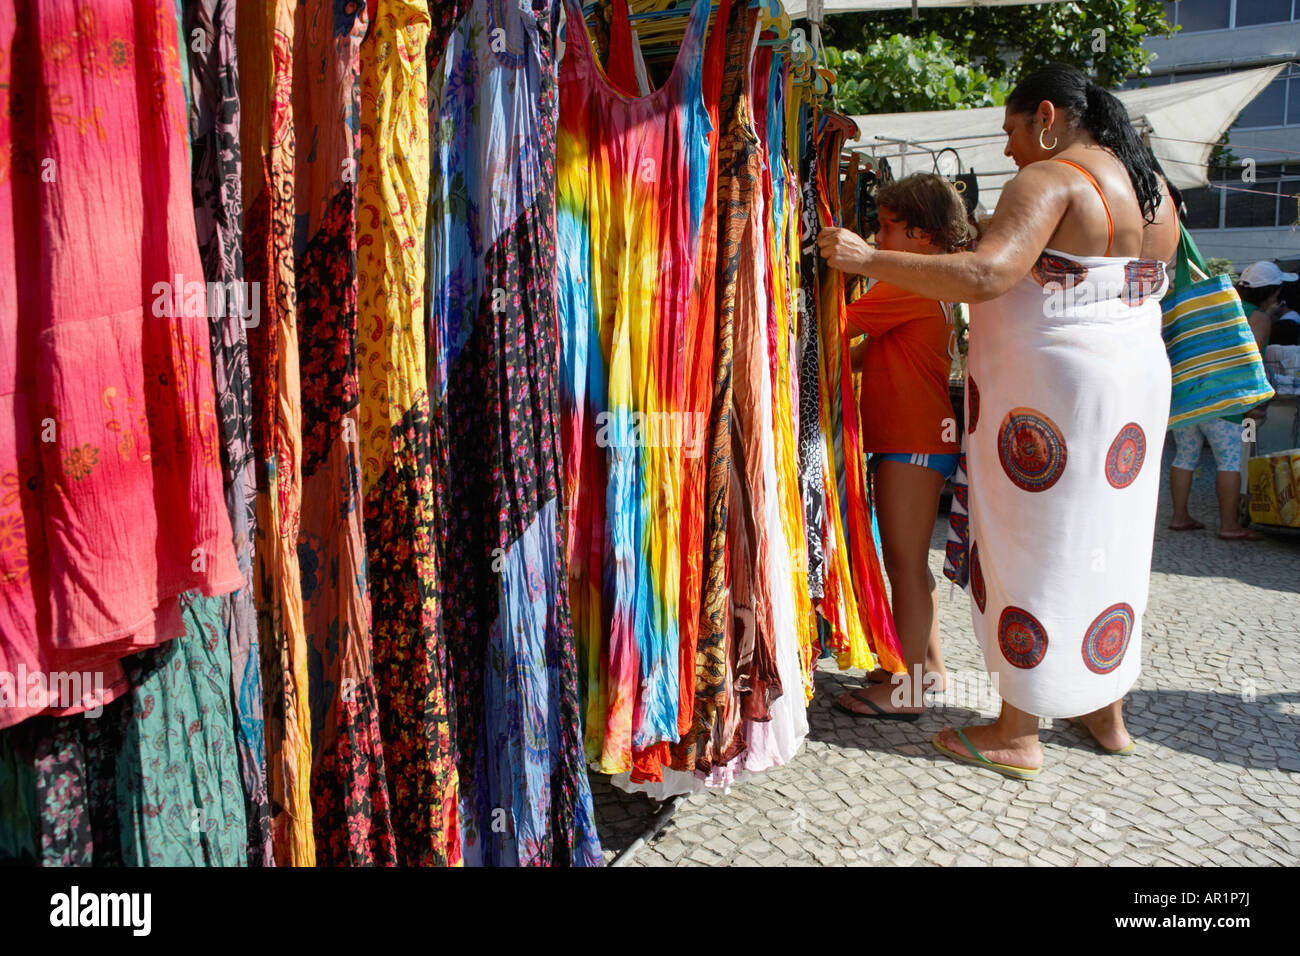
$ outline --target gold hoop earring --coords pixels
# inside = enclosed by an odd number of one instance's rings
[[[1046,151],[1050,151],[1056,147],[1060,139],[1054,136],[1053,143],[1049,146],[1044,141],[1044,135],[1047,131],[1047,127],[1045,127],[1040,130],[1038,141],[1041,148]]]

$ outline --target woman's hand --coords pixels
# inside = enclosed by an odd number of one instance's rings
[[[829,227],[821,230],[817,239],[820,252],[832,268],[845,272],[865,275],[874,254],[873,248],[859,236],[848,229],[836,227]]]

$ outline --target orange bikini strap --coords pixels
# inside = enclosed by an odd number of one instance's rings
[[[1055,161],[1064,163],[1078,170],[1091,184],[1097,192],[1103,203],[1107,219],[1108,233],[1108,243],[1105,254],[1108,258],[1113,243],[1114,233],[1113,221],[1110,209],[1104,193],[1094,177],[1086,168],[1068,159],[1058,158]]]

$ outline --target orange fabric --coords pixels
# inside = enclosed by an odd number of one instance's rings
[[[939,303],[879,281],[848,307],[847,326],[852,335],[868,334],[860,397],[863,451],[954,455],[960,451],[948,389],[951,359],[949,350],[953,329]]]
[[[1107,219],[1108,231],[1108,242],[1104,256],[1109,256],[1113,245],[1114,229],[1112,215],[1104,193],[1093,175],[1081,165],[1066,159],[1059,158],[1055,161],[1064,163],[1074,168],[1084,175],[1097,192],[1103,204]]]

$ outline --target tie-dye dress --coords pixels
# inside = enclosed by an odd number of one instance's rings
[[[685,373],[693,361],[684,348],[707,181],[710,119],[701,94],[701,59],[709,9],[707,0],[695,1],[673,72],[660,88],[643,97],[627,97],[610,83],[596,59],[577,0],[566,0],[568,37],[560,75],[560,122],[557,146],[560,327],[569,592],[587,681],[588,755],[607,773],[630,768],[633,749],[678,739],[679,621],[683,457],[702,454],[706,409],[690,407]]]

